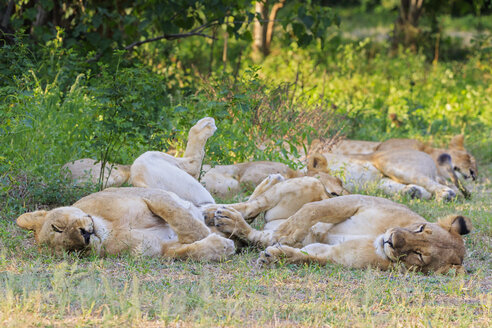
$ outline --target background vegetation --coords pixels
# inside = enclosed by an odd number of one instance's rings
[[[490,325],[492,208],[490,204],[492,163],[492,48],[491,1],[455,1],[444,7],[440,1],[425,1],[416,20],[401,22],[409,1],[374,1],[267,1],[259,4],[251,1],[22,1],[0,1],[0,291],[1,325],[168,325],[191,326],[198,325],[307,326],[340,325],[483,326]],[[431,220],[457,210],[472,218],[475,230],[467,239],[469,275],[461,277],[428,277],[410,273],[349,270],[334,266],[288,266],[259,270],[252,267],[258,253],[253,248],[221,265],[129,257],[79,259],[73,254],[58,259],[45,250],[38,252],[29,233],[18,231],[13,220],[24,211],[70,204],[98,187],[74,188],[59,170],[65,162],[85,157],[126,164],[148,149],[182,153],[188,129],[203,116],[214,116],[219,129],[207,144],[206,163],[230,163],[256,159],[276,160],[299,166],[286,155],[308,145],[313,138],[340,135],[355,139],[378,140],[394,137],[412,137],[442,145],[458,132],[466,134],[466,146],[478,159],[480,179],[471,201],[436,204],[396,198]]]

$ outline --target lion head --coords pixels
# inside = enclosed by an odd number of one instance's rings
[[[449,145],[449,149],[447,149],[447,153],[451,155],[454,170],[458,172],[466,179],[470,178],[470,177],[474,180],[476,180],[478,173],[476,161],[474,157],[464,148],[464,135],[457,135],[451,139]]]
[[[34,231],[36,241],[40,244],[46,244],[58,251],[82,251],[90,249],[99,244],[101,240],[95,229],[94,222],[94,218],[76,207],[61,207],[48,211],[41,210],[24,214],[18,217],[17,224],[22,228]]]
[[[375,242],[375,246],[379,255],[393,262],[401,261],[407,268],[413,268],[425,273],[428,272],[445,273],[453,268],[459,271],[463,271],[462,265],[465,253],[465,249],[464,242],[461,236],[471,231],[471,223],[468,218],[458,215],[452,215],[438,221],[437,223],[432,223],[426,222],[413,224],[405,227],[400,227],[388,229],[385,234],[379,237]]]
[[[331,175],[326,158],[322,154],[314,153],[308,157],[307,171],[307,175],[313,177],[317,178],[324,186],[327,193],[331,196],[335,196],[346,195],[350,194],[344,187],[342,181],[338,178]]]

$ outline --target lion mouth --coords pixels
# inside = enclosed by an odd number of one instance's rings
[[[390,232],[384,233],[386,234],[381,235],[376,239],[374,244],[376,248],[376,252],[381,258],[394,262],[398,260],[398,258],[395,254],[395,251],[392,238],[394,233]]]

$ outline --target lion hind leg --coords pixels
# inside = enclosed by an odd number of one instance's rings
[[[213,233],[198,241],[189,244],[179,243],[180,242],[163,243],[162,246],[161,255],[165,257],[184,259],[185,258],[189,258],[197,260],[219,261],[235,253],[235,249],[234,242],[231,240],[220,236],[214,233]]]
[[[250,201],[253,200],[260,195],[263,194],[273,186],[278,183],[285,180],[285,178],[280,174],[271,174],[266,178],[258,185],[250,196],[249,199]]]
[[[170,225],[177,235],[180,243],[189,244],[207,237],[211,232],[210,230],[200,218],[201,214],[191,203],[177,198],[170,194],[163,194],[161,195],[148,195],[143,199],[151,212],[160,217]]]

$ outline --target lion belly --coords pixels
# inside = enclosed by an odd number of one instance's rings
[[[136,229],[131,231],[131,236],[136,244],[133,249],[132,252],[139,255],[152,256],[160,255],[161,253],[163,243],[174,241],[177,241],[177,235],[174,231],[170,226],[166,225],[167,226],[156,227],[144,229]]]
[[[131,168],[131,182],[137,187],[156,188],[174,192],[180,197],[196,205],[198,205],[215,202],[209,192],[195,179],[190,175],[173,164],[167,161],[169,155],[158,152],[146,152],[136,159]]]
[[[319,234],[322,236],[320,242],[332,245],[334,245],[351,240],[365,238],[375,238],[384,233],[391,227],[404,226],[417,222],[426,222],[423,218],[404,207],[391,207],[386,209],[382,208],[384,205],[380,203],[380,207],[370,207],[364,210],[359,211],[357,214],[342,222],[333,226],[323,234]]]

